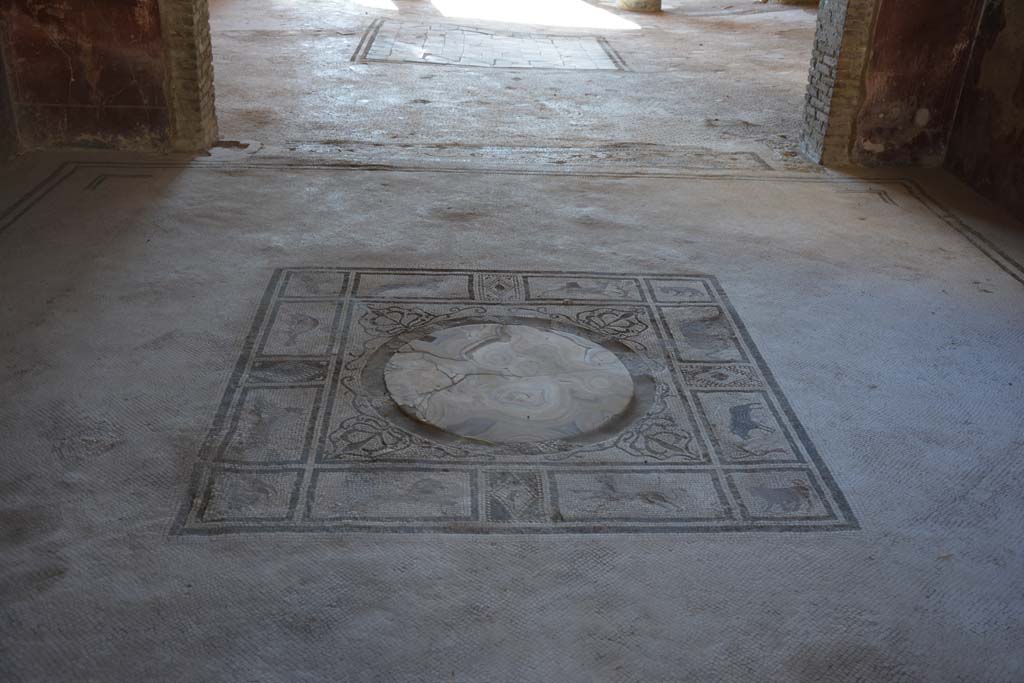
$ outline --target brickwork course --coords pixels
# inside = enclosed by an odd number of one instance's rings
[[[858,110],[862,97],[864,68],[868,55],[873,22],[877,10],[878,0],[822,0],[819,8],[817,30],[810,68],[801,145],[802,151],[813,160],[827,165],[848,163],[850,147]]]

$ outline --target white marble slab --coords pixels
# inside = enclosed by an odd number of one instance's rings
[[[385,383],[392,398],[409,416],[455,434],[492,443],[519,443],[571,438],[599,429],[627,408],[635,391],[631,375],[613,352],[589,340],[564,332],[519,325],[477,324],[447,328],[405,345],[392,356],[385,369]]]

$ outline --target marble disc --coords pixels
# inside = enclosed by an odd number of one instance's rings
[[[521,443],[571,438],[599,429],[628,408],[634,392],[633,379],[613,352],[591,341],[569,333],[525,325],[475,324],[446,328],[402,346],[387,362],[383,376],[391,398],[411,417],[457,435],[491,443]]]

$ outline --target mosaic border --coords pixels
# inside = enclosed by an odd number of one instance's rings
[[[172,530],[173,534],[214,534],[258,532],[534,533],[677,533],[743,531],[827,531],[860,528],[852,510],[782,392],[721,287],[712,276],[689,274],[632,274],[583,271],[498,271],[492,270],[302,267],[275,269],[256,312],[192,476],[189,491]],[[768,459],[752,464],[729,462],[717,456],[688,463],[668,462],[435,462],[427,461],[335,462],[319,457],[327,437],[331,404],[338,389],[338,366],[354,307],[358,302],[403,304],[440,303],[499,306],[488,300],[479,283],[487,276],[508,277],[525,285],[529,278],[621,279],[637,285],[610,299],[578,298],[573,305],[616,303],[645,308],[668,329],[660,309],[685,307],[682,303],[659,301],[652,280],[691,281],[705,287],[711,302],[699,297],[690,307],[719,306],[726,313],[744,351],[741,362],[755,366],[761,375],[753,385],[714,390],[693,385],[692,392],[762,395],[794,448],[795,459],[779,461]],[[304,447],[302,458],[266,464],[217,460],[224,447],[225,429],[234,429],[242,399],[252,387],[317,386],[316,419],[307,426],[317,432],[312,448]],[[458,472],[468,476],[469,513],[410,514],[366,509],[366,505],[403,508],[404,502],[391,496],[375,500],[360,493],[359,509],[335,514],[313,513],[320,480],[331,473],[355,473],[367,477],[411,472],[423,472],[432,486]],[[634,474],[704,486],[712,503],[717,496],[722,514],[672,516],[668,500],[654,499],[665,510],[648,516],[565,510],[557,475],[627,479]],[[342,285],[331,297],[316,295],[308,300],[336,302],[340,310],[331,326],[330,347],[323,357],[259,355],[276,309],[293,277],[308,273],[337,274]],[[288,510],[271,515],[255,514],[211,520],[203,518],[216,489],[214,479],[229,471],[276,478],[299,471],[303,473],[288,499]],[[467,275],[472,299],[442,299],[420,296],[361,298],[353,294],[364,276]],[[804,477],[807,501],[795,500],[803,508],[813,495],[820,514],[794,514],[794,500],[780,500],[777,507],[783,516],[753,514],[738,488],[737,477],[781,477]],[[282,384],[273,383],[268,363],[298,363],[319,380],[310,383],[304,374],[288,375]],[[712,439],[703,406],[686,406],[699,421],[702,440]],[[525,494],[508,500],[495,493],[495,482],[524,488]],[[701,364],[673,359],[668,365],[674,382],[681,382],[682,369]],[[517,302],[532,303],[528,287],[517,285]],[[256,383],[244,381],[254,366],[261,370]],[[334,505],[354,505],[350,495]],[[722,363],[709,361],[703,365],[718,368]],[[670,334],[662,341],[674,344]]]

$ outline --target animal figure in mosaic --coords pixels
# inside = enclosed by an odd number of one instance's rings
[[[731,334],[721,321],[721,313],[716,311],[712,316],[704,319],[679,321],[678,327],[686,344],[697,349],[711,353],[717,353],[732,347]]]
[[[628,491],[622,491],[617,488],[614,477],[606,475],[595,476],[595,481],[600,484],[600,489],[596,491],[591,489],[577,491],[585,494],[584,498],[594,504],[595,509],[604,509],[610,506],[620,510],[631,500],[638,500],[646,505],[657,507],[661,509],[673,511],[679,510],[680,506],[662,492],[654,490]],[[685,495],[686,491],[680,488],[675,491],[681,495]]]
[[[706,299],[707,294],[699,288],[684,286],[672,286],[662,288],[662,291],[667,294],[682,298],[695,299]]]
[[[752,448],[745,445],[740,445],[739,450],[747,455],[736,454],[735,459],[740,460],[759,459],[768,458],[777,455],[785,456],[790,452],[783,448]]]
[[[262,395],[256,395],[246,410],[244,416],[243,431],[236,438],[237,445],[242,446],[253,444],[266,443],[272,436],[273,416],[271,412],[272,407]]]
[[[542,293],[547,297],[562,296],[569,298],[577,297],[581,295],[594,296],[617,299],[629,298],[631,291],[627,284],[616,281],[596,280],[596,284],[586,285],[576,281],[569,281],[560,287],[548,290]]]
[[[288,319],[287,328],[287,337],[285,344],[290,347],[296,345],[299,337],[319,327],[320,321],[315,317],[300,313],[292,313]]]
[[[255,507],[264,501],[273,499],[277,492],[276,488],[258,476],[247,474],[238,474],[239,479],[242,483],[237,490],[232,492],[228,499],[230,503],[229,507],[235,510]]]
[[[765,424],[756,419],[753,414],[753,410],[761,405],[757,401],[731,406],[729,410],[730,414],[730,431],[743,440],[750,440],[752,432],[760,430],[766,433],[774,433],[775,428]]]
[[[264,445],[272,443],[278,428],[279,421],[289,415],[302,414],[302,409],[294,406],[275,406],[261,394],[256,394],[244,413],[239,435],[236,438],[236,443],[241,446]]]
[[[427,477],[415,480],[407,489],[407,493],[417,498],[431,498],[443,494],[446,489],[444,482],[437,479]]]
[[[799,479],[793,479],[788,486],[781,487],[761,486],[752,486],[749,490],[752,495],[759,499],[765,504],[764,511],[769,513],[776,512],[791,513],[810,509],[812,506],[811,487],[806,481]]]

